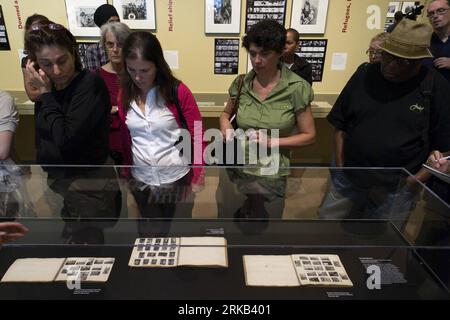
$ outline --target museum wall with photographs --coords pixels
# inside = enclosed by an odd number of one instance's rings
[[[25,21],[28,16],[34,13],[44,14],[52,20],[71,28],[75,32],[80,43],[93,42],[98,41],[97,28],[93,28],[89,17],[98,3],[108,3],[122,7],[121,14],[126,23],[132,23],[134,28],[144,28],[156,34],[174,67],[174,74],[188,84],[195,94],[226,94],[229,86],[237,73],[246,73],[248,61],[241,39],[247,27],[261,16],[270,16],[284,22],[285,27],[298,26],[302,39],[327,40],[326,51],[322,73],[313,86],[316,94],[337,95],[356,68],[367,59],[366,51],[370,38],[383,30],[389,21],[389,9],[406,7],[413,2],[395,2],[384,0],[309,0],[312,5],[316,7],[317,14],[307,17],[301,14],[305,0],[163,0],[83,0],[48,0],[44,1],[28,0],[0,0],[11,50],[0,50],[0,64],[2,68],[0,79],[0,88],[9,91],[23,91],[22,77],[19,60],[23,47],[23,37]],[[224,39],[235,45],[234,39],[239,39],[238,51],[218,45],[217,39]],[[145,8],[145,16],[139,16],[140,10],[135,10],[136,5]]]

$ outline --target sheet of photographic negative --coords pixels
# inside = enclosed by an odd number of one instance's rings
[[[109,257],[105,258],[93,257],[77,257],[75,258],[67,258],[64,263],[59,272],[55,280],[56,281],[66,281],[69,279],[76,279],[82,282],[106,282],[108,279],[115,261],[115,258]]]
[[[129,266],[134,267],[176,267],[178,264],[178,255],[180,242],[180,238],[137,238],[129,262]]]
[[[321,82],[323,77],[324,67],[326,55],[328,39],[310,39],[306,40],[299,40],[299,46],[296,51],[297,55],[306,59],[312,66],[312,78],[314,82]]]
[[[353,285],[342,263],[337,255],[292,255],[292,258],[299,281],[301,285],[315,285],[338,286],[351,286]]]
[[[1,5],[0,6],[0,50],[8,51],[10,50],[10,46],[7,34],[6,26]]]
[[[263,0],[265,1],[257,0],[247,0],[246,11],[246,33],[251,26],[262,20],[266,19],[270,19],[278,21],[283,27],[285,22],[286,4],[286,0]]]
[[[239,50],[239,39],[215,39],[215,51],[214,70],[214,74],[238,74]]]

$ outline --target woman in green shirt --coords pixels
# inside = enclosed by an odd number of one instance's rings
[[[263,20],[254,25],[243,38],[243,45],[249,53],[253,69],[244,76],[237,113],[237,127],[244,130],[254,129],[255,133],[248,135],[251,141],[265,145],[272,151],[268,157],[258,159],[257,166],[248,166],[250,155],[248,146],[249,142],[245,143],[245,165],[242,169],[233,171],[234,176],[239,175],[238,181],[257,181],[258,185],[268,192],[269,198],[278,197],[284,197],[284,191],[286,183],[286,176],[290,174],[289,167],[292,147],[299,147],[312,144],[315,139],[315,128],[310,105],[313,98],[313,92],[311,86],[304,80],[284,66],[280,61],[286,40],[286,29],[274,20]],[[239,76],[230,85],[229,91],[230,97],[223,113],[220,118],[220,128],[225,139],[229,139],[233,128],[230,121],[233,108],[233,102],[238,93]],[[237,182],[238,189],[242,189],[242,185]],[[246,191],[247,196],[251,195],[251,191]],[[274,130],[278,130],[278,136],[274,134]],[[255,193],[261,194],[260,190]]]

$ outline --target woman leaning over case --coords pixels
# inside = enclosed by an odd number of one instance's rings
[[[248,166],[234,171],[232,180],[251,182],[259,187],[246,191],[252,198],[256,197],[248,207],[261,207],[263,202],[278,197],[284,197],[286,182],[285,177],[290,174],[289,170],[291,153],[290,148],[305,146],[313,143],[315,139],[315,128],[310,106],[313,96],[313,92],[309,83],[291,71],[280,61],[286,41],[286,29],[274,20],[264,20],[254,24],[243,39],[243,45],[249,54],[253,69],[244,77],[236,119],[238,128],[245,130],[253,129],[257,132],[250,137],[254,142],[265,145],[270,149],[279,146],[279,152],[270,154],[270,161],[258,159],[258,168]],[[223,136],[227,139],[227,129],[233,129],[229,119],[233,109],[233,102],[236,97],[238,90],[239,77],[234,80],[229,89],[230,98],[225,109],[220,118],[220,126]],[[270,138],[272,130],[279,130],[279,138]],[[249,163],[248,143],[245,150],[245,164]],[[267,193],[263,200],[257,198],[263,193]],[[266,163],[270,163],[271,168],[262,168]],[[267,129],[268,137],[259,129]],[[238,189],[247,190],[242,184]],[[275,216],[280,216],[282,212],[277,212]]]
[[[119,104],[119,115],[123,124],[124,165],[131,164],[135,165],[131,171],[136,184],[131,187],[142,216],[172,218],[175,214],[183,216],[190,216],[193,203],[185,198],[192,195],[190,191],[198,192],[203,184],[203,168],[195,168],[191,171],[186,159],[181,155],[178,146],[184,119],[193,143],[194,165],[200,165],[204,163],[202,157],[203,144],[202,119],[195,99],[185,84],[179,83],[176,93],[181,111],[181,115],[176,106],[173,89],[178,80],[174,77],[164,57],[160,43],[154,35],[146,32],[134,32],[126,40],[122,49],[124,72],[120,77],[122,94]]]

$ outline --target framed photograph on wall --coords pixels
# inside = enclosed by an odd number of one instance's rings
[[[400,11],[400,4],[402,4],[398,1],[394,2],[389,2],[388,6],[387,13],[386,17],[391,18],[393,18],[395,14],[395,12]]]
[[[306,39],[304,40],[300,40],[296,53],[299,57],[303,57],[305,59],[311,64],[312,70],[312,78],[313,82],[321,82],[323,77],[324,68],[327,49],[328,39]]]
[[[255,0],[247,0],[246,11],[246,22],[245,33],[255,24],[262,20],[269,19],[275,20],[284,26],[285,24],[286,0],[273,0],[269,1]]]
[[[297,30],[301,34],[323,34],[325,31],[326,22],[328,6],[328,0],[293,0],[292,12],[291,19],[291,27]]]
[[[239,34],[240,32],[241,4],[241,0],[205,0],[205,33],[230,33]]]
[[[155,11],[155,0],[114,0],[113,5],[116,9],[119,15],[121,22],[127,24],[131,29],[150,30],[156,30]]]
[[[401,11],[405,14],[409,13],[410,11],[414,9],[415,5],[415,2],[413,1],[404,1],[402,5],[402,9]]]
[[[239,58],[239,39],[215,39],[215,51],[214,70],[214,74],[238,74]]]
[[[66,0],[66,9],[68,20],[68,25],[69,29],[74,36],[87,37],[100,37],[100,30],[94,22],[94,12],[100,5],[108,3],[106,0]]]

